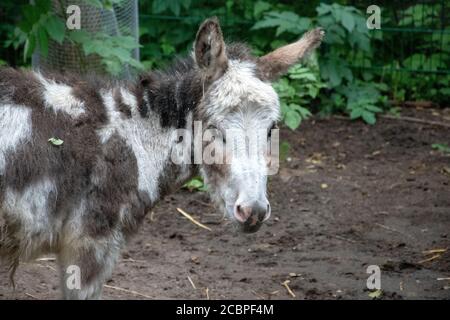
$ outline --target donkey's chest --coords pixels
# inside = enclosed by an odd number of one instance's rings
[[[156,202],[160,195],[161,178],[170,161],[171,141],[171,135],[169,131],[160,130],[156,122],[151,120],[146,122],[132,119],[128,121],[122,121],[110,124],[106,126],[98,131],[103,148],[105,157],[114,159],[114,167],[112,170],[119,173],[118,180],[129,180],[131,176],[137,190],[140,194],[144,193],[152,203]],[[109,155],[110,149],[114,154]]]

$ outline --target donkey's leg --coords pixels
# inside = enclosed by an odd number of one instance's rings
[[[63,247],[59,255],[59,260],[61,275],[61,285],[64,299],[100,299],[102,292],[104,282],[110,277],[114,266],[118,258],[120,252],[120,248],[112,243],[104,240],[89,239],[88,241],[72,242],[68,245]]]

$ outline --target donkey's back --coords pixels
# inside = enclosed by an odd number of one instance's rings
[[[261,140],[250,140],[248,134],[257,133],[264,142],[270,139],[280,112],[278,96],[270,84],[300,59],[320,44],[324,34],[321,29],[310,30],[299,40],[259,58],[253,57],[245,45],[225,45],[217,18],[205,20],[197,32],[193,55],[175,64],[172,69],[141,75],[137,81],[112,84],[0,68],[0,217],[2,225],[0,236],[0,258],[8,263],[13,274],[19,260],[27,260],[46,252],[57,253],[62,276],[62,287],[66,298],[95,298],[100,296],[104,280],[108,278],[126,240],[134,232],[148,210],[159,199],[195,175],[201,174],[215,202],[243,232],[256,232],[269,217],[271,210],[266,194],[268,165],[271,161]],[[187,137],[201,136],[210,143],[204,148],[218,155],[227,143],[225,137],[228,130],[238,133],[238,140],[246,143],[237,145],[229,138],[230,151],[225,154],[226,161],[198,161],[192,155],[193,141]],[[248,148],[246,141],[256,141],[255,157],[242,157]],[[173,161],[172,151],[183,153],[185,162]],[[176,129],[182,129],[187,135],[180,140]],[[199,130],[192,125],[200,121]]]
[[[109,129],[111,115],[107,110],[108,96],[125,106],[126,97],[132,95],[129,88],[109,89],[107,84],[57,76],[49,76],[5,68],[0,71],[0,259],[9,266],[13,274],[19,260],[29,260],[47,252],[58,253],[62,269],[73,264],[86,264],[91,273],[81,275],[84,284],[92,282],[92,277],[108,273],[127,235],[144,215],[146,207],[150,202],[137,191],[137,171],[136,158],[124,138],[114,133],[109,134],[107,141],[102,141],[102,132]],[[89,296],[98,291],[97,280],[83,292],[81,298]],[[126,116],[127,112],[119,112],[119,116]]]

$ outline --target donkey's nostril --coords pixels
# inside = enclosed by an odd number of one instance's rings
[[[262,206],[256,203],[250,206],[238,205],[235,206],[234,216],[239,222],[248,224],[253,226],[262,222],[266,220],[270,214],[270,206]]]
[[[238,205],[236,206],[235,215],[236,219],[241,222],[246,222],[251,215],[252,211],[252,209],[253,208],[244,206]]]

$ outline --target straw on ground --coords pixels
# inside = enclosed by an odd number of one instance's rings
[[[177,208],[177,211],[180,213],[193,223],[200,227],[210,231],[212,231],[212,229],[204,225],[196,220],[190,215],[180,208]]]

